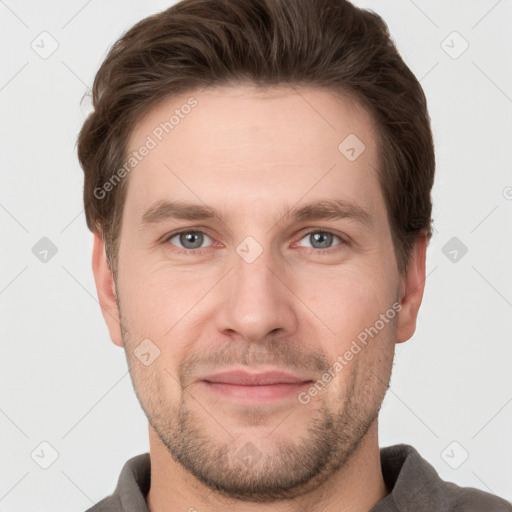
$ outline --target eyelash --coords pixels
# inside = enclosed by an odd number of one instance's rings
[[[332,247],[325,249],[318,249],[310,247],[303,248],[310,254],[316,253],[315,254],[329,255],[337,251],[343,246],[348,245],[348,243],[344,238],[337,234],[327,230],[313,229],[303,234],[298,241],[302,240],[305,237],[314,233],[331,234],[339,239],[341,243]],[[205,235],[213,240],[213,238],[204,231],[199,229],[186,229],[180,231],[174,232],[166,236],[163,241],[164,244],[169,244],[169,241],[176,236],[182,234],[195,233],[193,234],[200,233]],[[171,249],[181,254],[187,254],[192,253],[198,255],[202,254],[211,247],[200,249],[182,249],[178,247],[177,249]]]

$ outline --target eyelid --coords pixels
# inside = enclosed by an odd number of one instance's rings
[[[309,235],[315,233],[324,233],[331,234],[340,239],[341,243],[325,249],[318,249],[311,247],[303,247],[310,252],[329,254],[337,250],[341,247],[349,244],[349,239],[346,235],[338,234],[336,231],[329,228],[303,228],[308,231],[301,230],[297,236],[296,240],[292,244],[293,247],[304,238]],[[207,250],[215,245],[213,244],[218,243],[212,236],[208,234],[209,229],[201,227],[189,227],[167,234],[163,238],[163,243],[168,243],[170,239],[180,234],[187,233],[200,233],[209,237],[214,243],[209,247],[194,249],[185,249],[178,247],[175,248],[176,252],[185,254],[188,253],[202,254],[206,250]]]

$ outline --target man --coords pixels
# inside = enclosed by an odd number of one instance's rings
[[[442,481],[429,463],[412,447],[404,444],[378,449],[378,413],[390,381],[395,345],[412,337],[424,289],[426,248],[431,235],[431,195],[436,161],[425,97],[419,83],[397,53],[382,18],[340,0],[186,0],[137,24],[114,45],[98,72],[93,88],[94,109],[79,135],[78,153],[85,175],[84,201],[88,226],[94,234],[93,269],[100,303],[113,343],[124,348],[137,397],[149,421],[150,452],[127,461],[114,494],[89,510],[96,511],[341,511],[511,511],[510,504],[486,492]]]

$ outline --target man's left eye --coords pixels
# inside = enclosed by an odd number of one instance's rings
[[[311,247],[314,249],[330,249],[334,238],[336,238],[342,242],[336,245],[340,245],[344,242],[339,236],[327,231],[311,231],[304,236],[301,240],[308,238],[313,241],[312,244],[317,244],[321,247]],[[328,245],[328,247],[325,246]]]

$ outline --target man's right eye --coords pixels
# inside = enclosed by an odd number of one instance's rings
[[[165,238],[164,242],[169,244],[169,241],[173,245],[181,244],[182,248],[178,247],[181,251],[186,253],[190,251],[196,253],[200,254],[204,251],[199,250],[204,243],[205,237],[211,240],[211,239],[207,234],[202,231],[198,230],[184,230],[171,234]],[[173,239],[176,239],[176,242],[172,242]]]

